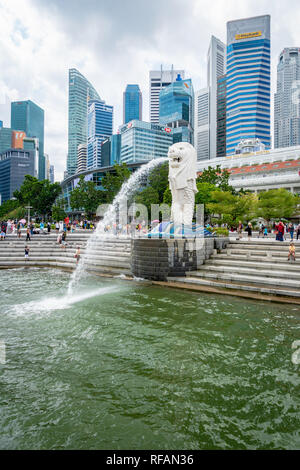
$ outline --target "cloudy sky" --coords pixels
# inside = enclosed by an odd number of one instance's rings
[[[45,152],[49,154],[51,162],[55,165],[56,180],[60,180],[66,167],[68,104],[68,69],[75,66],[94,85],[103,100],[114,107],[114,129],[122,123],[122,96],[127,83],[139,83],[143,93],[143,120],[149,120],[149,70],[172,65],[186,70],[186,78],[192,78],[195,90],[206,86],[206,56],[211,34],[226,42],[226,22],[235,19],[271,13],[272,55],[272,86],[275,91],[277,57],[283,48],[289,46],[300,46],[300,13],[299,0],[201,0],[7,0],[0,0],[0,120],[4,120],[4,125],[9,126],[10,101],[31,99],[45,110]]]

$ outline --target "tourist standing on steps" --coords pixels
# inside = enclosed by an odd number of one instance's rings
[[[59,224],[57,221],[55,225],[56,230],[57,234],[59,231]]]
[[[288,227],[288,231],[290,234],[291,239],[293,242],[294,230],[294,226],[291,222]]]
[[[238,240],[242,238],[242,235],[243,225],[241,221],[240,220],[237,228],[238,237],[237,241]]]
[[[47,224],[47,232],[50,233],[51,231],[51,225],[49,221]]]
[[[18,238],[21,238],[21,226],[20,222],[18,222],[17,227],[17,234]]]
[[[28,226],[26,233],[26,241],[30,241],[31,240],[30,237],[30,230]]]
[[[30,250],[28,246],[25,246],[25,260],[29,259],[29,250]]]
[[[297,241],[300,235],[300,225],[299,223],[296,229]]]
[[[252,224],[249,222],[245,230],[248,234],[248,239],[249,241],[252,235]]]
[[[285,229],[284,225],[282,221],[280,221],[278,225],[276,227],[277,234],[276,235],[276,240],[281,241],[283,241],[283,238]]]
[[[75,255],[76,261],[76,263],[77,265],[80,259],[80,246],[77,246],[77,249]]]
[[[290,261],[291,257],[294,262],[295,260],[295,247],[293,242],[291,240],[289,248],[288,261]]]

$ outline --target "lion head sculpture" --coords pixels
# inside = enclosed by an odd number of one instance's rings
[[[169,177],[170,187],[171,191],[176,190],[183,189],[188,187],[192,187],[193,191],[197,193],[196,180],[197,176],[196,171],[196,164],[197,160],[196,151],[194,147],[190,143],[186,142],[179,142],[174,144],[170,147],[168,152],[169,164]]]

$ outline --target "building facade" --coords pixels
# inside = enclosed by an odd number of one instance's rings
[[[142,121],[138,121],[134,120],[120,128],[121,140],[121,145],[120,158],[121,162],[130,163],[138,163],[136,162],[146,163],[154,158],[167,157],[168,149],[173,143],[173,138],[170,132],[170,129],[163,126],[158,125]]]
[[[20,149],[10,149],[0,154],[0,195],[1,203],[12,198],[14,190],[19,190],[24,180],[25,175],[30,175],[34,176],[34,161],[35,157],[34,152]]]
[[[177,80],[161,90],[159,97],[159,124],[164,127],[170,128],[174,143],[183,141],[193,144],[194,132],[193,106],[194,96],[192,83],[191,79],[183,80],[179,74],[176,79]]]
[[[132,120],[138,120],[142,121],[142,94],[140,90],[139,85],[133,84],[128,84],[124,93],[123,94],[123,124],[125,124]]]
[[[50,165],[50,183],[52,183],[52,185],[55,181],[55,172],[54,165]]]
[[[102,148],[101,152],[102,160],[102,167],[107,167],[115,165],[120,163],[121,147],[121,135],[119,134],[115,134],[110,137],[104,141],[102,143]]]
[[[76,173],[80,173],[86,170],[87,168],[87,144],[81,144],[79,145],[78,145],[77,164],[77,169]]]
[[[24,131],[27,137],[38,138],[39,144],[38,178],[41,180],[45,179],[45,167],[44,144],[44,110],[30,100],[25,101],[11,102],[11,128],[20,131]]]
[[[226,68],[226,45],[220,40],[212,35],[207,56],[207,86],[209,89],[210,96],[209,103],[209,138],[210,142],[209,147],[209,158],[215,158],[217,154],[217,111],[218,79],[225,74]]]
[[[102,100],[101,99],[94,87],[91,84],[78,70],[73,68],[69,70],[69,93],[68,116],[68,144],[67,167],[68,176],[76,173],[77,167],[77,157],[78,145],[83,144],[87,144],[87,121],[88,101],[91,100]]]
[[[2,126],[1,128],[0,126],[0,153],[4,152],[12,147],[12,130],[11,128],[7,128]]]
[[[291,48],[286,48],[280,53],[279,60],[277,67],[277,91],[274,96],[274,148],[300,145],[300,95],[299,91],[300,77],[300,48],[293,47]]]
[[[197,154],[197,161],[209,159],[210,154],[209,151],[210,147],[209,118],[209,101],[210,97],[209,88],[204,88],[195,92],[194,105],[194,144]]]
[[[217,90],[217,135],[216,144],[217,142],[216,151],[216,157],[223,157],[226,153],[226,75],[218,77]]]
[[[271,147],[270,124],[270,15],[256,17],[227,22],[227,88],[226,135],[226,152],[229,156],[241,140],[245,138],[260,138],[267,148]]]
[[[34,176],[38,179],[39,159],[39,139],[37,138],[31,137],[27,137],[27,136],[23,138],[23,149],[32,152],[32,153],[34,157]]]
[[[101,158],[101,146],[102,142],[112,135],[113,127],[113,106],[106,105],[105,101],[99,100],[90,100],[88,104],[88,132],[87,155],[87,169],[102,167]]]
[[[150,105],[149,114],[150,122],[155,124],[159,124],[159,97],[161,90],[175,81],[178,74],[184,79],[184,70],[174,70],[173,65],[171,70],[163,70],[162,65],[160,71],[149,71],[149,85],[150,95],[149,99]]]
[[[284,188],[292,192],[300,194],[300,146],[270,150],[246,151],[248,145],[248,150],[252,150],[256,148],[251,141],[249,146],[245,140],[243,151],[239,154],[234,154],[230,156],[215,159],[204,162],[197,162],[197,172],[200,173],[209,166],[214,167],[220,165],[221,169],[229,171],[230,175],[229,182],[236,190],[244,189],[253,192],[258,192],[273,189]]]

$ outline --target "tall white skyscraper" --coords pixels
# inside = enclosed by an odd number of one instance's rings
[[[300,48],[294,47],[290,48],[286,48],[280,53],[279,60],[277,67],[277,91],[274,96],[274,148],[300,145]]]
[[[184,70],[174,70],[173,64],[171,70],[163,70],[162,66],[161,64],[161,69],[157,71],[149,71],[149,79],[150,101],[150,111],[149,109],[150,117],[150,122],[153,123],[159,124],[159,94],[161,90],[175,81],[178,74],[180,74],[182,79],[184,79]]]
[[[226,66],[226,45],[216,37],[212,35],[207,55],[207,87],[202,89],[195,93],[195,129],[194,142],[197,153],[197,159],[199,160],[216,158],[217,154],[217,101],[218,79],[225,74]]]
[[[209,107],[209,122],[210,134],[209,141],[210,139],[209,158],[211,159],[216,158],[217,150],[217,92],[218,78],[225,74],[226,66],[226,45],[216,37],[212,35],[207,56],[207,86],[209,89],[210,94]]]
[[[209,139],[210,135],[209,130],[209,117],[210,97],[209,88],[203,88],[195,93],[194,98],[194,145],[196,149],[197,155],[197,160],[204,160],[209,159]]]

